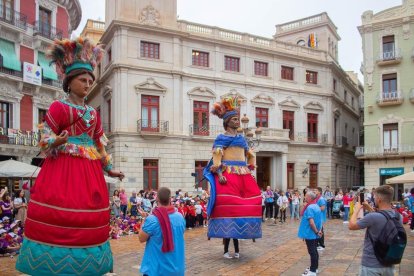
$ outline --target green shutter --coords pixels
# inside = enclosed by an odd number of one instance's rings
[[[38,52],[38,65],[42,67],[43,77],[43,78],[48,79],[54,80],[58,80],[58,77],[56,72],[54,68],[50,65],[50,61],[47,60],[43,52]]]
[[[2,55],[3,61],[3,67],[17,71],[21,71],[21,63],[17,57],[15,50],[15,48],[14,43],[6,40],[0,39],[0,54]]]

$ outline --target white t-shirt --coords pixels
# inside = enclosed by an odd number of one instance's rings
[[[285,196],[280,196],[277,201],[277,203],[280,207],[284,206],[286,209],[288,206],[288,202],[289,204],[288,198],[284,195]]]
[[[202,214],[202,206],[198,204],[196,206],[195,204],[196,214]]]
[[[293,196],[292,199],[292,204],[295,205],[299,204],[299,197],[297,196]]]

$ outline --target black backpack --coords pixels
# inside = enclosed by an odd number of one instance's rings
[[[398,213],[392,217],[385,211],[377,211],[386,217],[387,221],[378,238],[375,242],[367,230],[367,234],[370,240],[373,245],[374,252],[377,259],[382,265],[386,266],[390,266],[400,263],[407,243],[407,236],[404,228],[400,221],[400,214]]]

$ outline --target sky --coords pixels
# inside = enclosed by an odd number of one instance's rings
[[[321,13],[326,12],[337,27],[341,40],[338,47],[339,55],[339,63],[344,70],[357,72],[361,81],[363,80],[359,69],[363,58],[361,38],[357,28],[361,23],[361,16],[364,11],[371,10],[375,13],[402,4],[402,0],[287,0],[182,0],[177,0],[177,12],[179,19],[199,23],[270,38],[274,35],[276,30],[275,25],[280,24]],[[75,34],[79,34],[85,25],[87,19],[105,20],[105,0],[80,0],[82,8],[82,20]]]

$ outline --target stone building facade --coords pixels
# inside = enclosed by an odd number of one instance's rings
[[[315,186],[351,187],[358,184],[358,161],[354,155],[354,149],[359,143],[359,101],[362,90],[339,65],[337,59],[337,45],[340,38],[333,23],[326,13],[279,25],[273,38],[266,38],[177,19],[177,1],[142,1],[106,0],[106,28],[101,40],[106,46],[107,57],[98,70],[99,78],[89,96],[90,104],[98,108],[107,133],[110,139],[109,152],[113,154],[116,167],[121,169],[127,176],[122,185],[129,190],[149,189],[163,186],[190,191],[207,185],[201,179],[202,169],[211,157],[211,147],[216,135],[224,131],[220,120],[209,114],[212,104],[224,96],[237,95],[242,100],[241,117],[245,114],[250,119],[249,128],[253,131],[257,126],[263,129],[260,144],[256,149],[258,166],[256,174],[259,185],[282,189]]]
[[[362,37],[364,60],[361,68],[364,74],[365,84],[364,107],[364,127],[365,145],[357,149],[356,156],[365,162],[365,185],[370,188],[385,184],[388,178],[409,172],[414,170],[414,88],[412,77],[414,55],[413,48],[414,38],[413,34],[414,26],[414,0],[403,0],[401,5],[384,10],[375,14],[371,11],[364,12],[362,16],[362,25],[358,27],[360,33]],[[397,185],[395,189],[396,199],[400,198],[404,185]],[[412,187],[408,185],[404,188]]]

